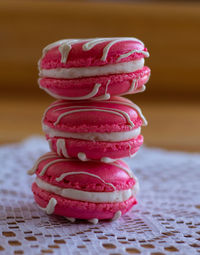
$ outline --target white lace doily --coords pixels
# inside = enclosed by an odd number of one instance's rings
[[[30,187],[34,177],[30,177],[26,173],[27,169],[31,168],[35,160],[42,154],[49,150],[44,138],[34,137],[20,144],[0,147],[0,160],[1,164],[0,177],[0,254],[26,254],[30,255],[45,254],[81,255],[100,254],[118,255],[123,254],[142,254],[147,255],[180,254],[187,255],[200,254],[200,154],[191,154],[176,152],[170,152],[158,149],[142,148],[135,158],[127,160],[139,178],[141,190],[138,197],[139,203],[127,214],[115,222],[101,222],[97,225],[93,225],[86,222],[70,223],[62,217],[48,216],[36,206]]]

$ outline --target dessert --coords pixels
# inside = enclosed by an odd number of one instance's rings
[[[71,39],[61,40],[44,47],[43,54],[39,62],[40,77],[39,82],[39,86],[52,96],[58,99],[73,100],[86,100],[90,99],[97,100],[105,100],[114,95],[120,95],[137,93],[145,90],[145,85],[149,78],[150,74],[150,69],[144,65],[144,58],[149,56],[149,54],[143,43],[139,40],[135,38],[129,38],[124,37],[120,38],[103,38],[81,39]]]
[[[100,160],[104,162],[114,161],[116,159],[134,155],[135,153],[143,143],[143,138],[141,134],[141,126],[147,124],[146,120],[141,111],[140,108],[129,100],[121,97],[112,97],[111,99],[104,101],[71,101],[59,100],[50,105],[46,110],[43,117],[42,125],[51,149],[60,155],[67,158],[72,157],[76,157],[83,161],[91,160]]]
[[[149,57],[147,49],[141,41],[132,37],[115,38],[66,39],[55,42],[45,47],[41,58],[38,63],[39,69],[39,87],[58,100],[54,102],[45,110],[42,121],[42,127],[50,147],[51,152],[47,153],[39,158],[32,169],[28,173],[37,176],[31,188],[37,205],[48,214],[60,215],[73,222],[77,219],[83,219],[95,224],[100,220],[116,219],[130,210],[137,202],[135,196],[139,187],[137,179],[128,166],[121,158],[134,156],[143,143],[143,137],[141,133],[141,126],[146,126],[147,122],[140,108],[131,101],[119,96],[127,94],[134,94],[145,90],[145,86],[150,76],[150,69],[144,65],[144,58]]]
[[[36,173],[37,176],[32,186],[35,199],[38,205],[49,214],[55,214],[64,216],[71,221],[75,221],[75,219],[86,219],[93,223],[97,223],[99,219],[116,219],[131,209],[133,205],[137,203],[135,196],[139,186],[136,178],[126,163],[121,160],[118,160],[112,163],[104,163],[91,161],[89,162],[82,162],[77,159],[67,159],[59,156],[53,152],[49,152],[42,156],[35,164],[33,168],[29,172],[29,174]]]

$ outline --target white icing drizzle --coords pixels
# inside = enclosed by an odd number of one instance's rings
[[[53,158],[55,158],[58,156],[53,152],[51,153],[50,153],[47,155],[45,155],[39,158],[35,163],[32,169],[28,170],[28,172],[26,172],[30,175],[33,175],[37,169],[40,162],[43,162],[41,161]]]
[[[111,163],[116,161],[118,159],[113,159],[109,157],[102,157],[100,160],[101,162],[106,163]]]
[[[96,218],[92,218],[94,219],[89,219],[88,222],[94,224],[96,224],[100,221]]]
[[[98,93],[99,89],[101,86],[101,84],[100,83],[96,83],[93,88],[91,92],[84,96],[77,97],[73,97],[61,96],[56,94],[52,92],[47,88],[44,88],[40,86],[40,88],[41,88],[47,92],[47,93],[53,97],[60,99],[71,100],[84,100],[89,99],[93,97]],[[106,94],[103,99],[105,100],[111,98],[109,97],[107,98]]]
[[[135,41],[139,42],[143,44],[142,42],[135,38],[96,38],[94,39],[90,39],[90,41],[86,42],[82,47],[83,50],[88,51],[92,49],[95,46],[101,43],[108,42],[108,44],[104,47],[103,52],[103,54],[101,58],[102,61],[106,61],[107,57],[108,54],[111,47],[115,44],[119,42],[128,41]],[[125,54],[122,54],[120,57],[122,56],[122,58],[126,57]],[[138,53],[143,53],[143,51],[139,51],[138,49]],[[130,55],[134,53],[133,51],[132,53],[125,53]]]
[[[145,85],[143,85],[139,88],[137,88],[138,80],[139,79],[133,79],[129,89],[128,90],[125,94],[130,94],[134,92],[135,93],[143,92],[146,88]]]
[[[52,140],[50,139],[47,140],[49,145],[50,150],[53,150],[52,144]]]
[[[55,198],[51,198],[48,203],[47,207],[44,208],[40,206],[38,207],[43,210],[48,214],[53,214],[55,209],[56,203],[57,205],[57,200]]]
[[[147,86],[143,85],[142,86],[134,91],[135,94],[138,93],[142,92],[146,90],[146,87]]]
[[[49,201],[49,202],[46,208],[46,212],[47,214],[51,214],[54,213],[55,207],[57,203],[57,200],[55,198],[51,198]]]
[[[85,172],[79,171],[81,172],[70,172],[61,174],[61,176],[57,178],[56,179],[57,182],[59,182],[65,178],[66,176],[75,175],[81,175],[79,174],[87,175],[91,176],[100,180],[105,184],[112,187],[114,191],[115,189],[116,191],[116,188],[113,184],[109,183],[107,183],[100,177],[94,174],[88,173],[89,172]]]
[[[82,161],[89,161],[89,159],[87,157],[85,153],[81,152],[80,151],[77,155],[78,159]]]
[[[106,112],[114,114],[126,119],[128,123],[129,123],[131,127],[134,127],[134,123],[131,120],[129,114],[124,111],[118,109],[105,107],[98,107],[97,105],[96,109],[92,108],[92,106],[74,105],[72,106],[68,106],[59,108],[54,110],[55,111],[59,111],[64,109],[77,108],[84,108],[86,109],[81,109],[73,110],[66,112],[62,113],[57,119],[54,123],[54,125],[57,125],[64,116],[74,113],[78,112],[97,111]],[[102,102],[109,103],[114,103],[124,105],[130,107],[138,112],[139,115],[143,121],[143,125],[147,125],[147,122],[140,108],[135,104],[131,102],[131,103],[121,101],[117,101],[111,100],[113,101],[104,101]],[[51,108],[59,106],[64,105],[67,103],[65,102],[61,102],[63,103],[59,103],[49,106],[44,113],[43,119],[43,121],[46,114]]]
[[[92,108],[90,107],[92,106],[68,106],[70,107],[65,107],[65,109],[70,108],[78,108],[82,107],[87,109],[81,109],[73,110],[66,112],[65,112],[61,114],[60,115],[54,123],[54,125],[57,125],[64,116],[74,113],[79,112],[95,111],[106,112],[114,114],[126,119],[128,123],[129,123],[131,127],[134,127],[134,123],[131,120],[129,115],[124,111],[118,109],[112,108],[101,107],[96,107],[96,109]],[[54,110],[56,111],[64,109],[64,108]],[[113,101],[108,101],[111,102]],[[105,102],[107,102],[106,100]]]
[[[107,93],[108,85],[110,84],[111,80],[108,80],[105,88],[105,92],[104,95],[93,98],[93,100],[106,100],[110,99],[110,95],[111,94]]]
[[[115,213],[113,219],[112,217],[112,221],[114,221],[120,218],[122,214],[120,210]]]
[[[137,85],[137,79],[133,79],[133,80],[129,89],[127,92],[128,93],[132,93],[135,89]]]
[[[67,220],[73,223],[76,221],[76,218],[69,217],[65,217]]]
[[[57,152],[59,156],[64,156],[65,158],[69,158],[69,156],[67,152],[65,141],[64,139],[57,139],[56,144]]]
[[[149,57],[149,53],[145,51],[139,50],[133,50],[129,52],[121,55],[120,56],[117,60],[118,61],[119,61],[124,58],[128,57],[134,53],[141,53],[147,57]]]
[[[114,162],[109,162],[109,164],[117,167],[120,169],[121,169],[126,172],[129,176],[129,177],[133,177],[133,175],[132,171],[128,168],[126,168],[116,163],[116,161]]]
[[[66,159],[62,158],[64,159],[56,159],[52,161],[51,161],[43,167],[43,168],[39,174],[39,176],[43,176],[48,168],[52,165],[59,162],[64,162],[72,160],[71,161],[73,160],[71,159]]]
[[[66,41],[59,46],[59,50],[61,54],[61,63],[66,63],[68,58],[68,56],[73,44],[77,43],[80,41],[77,39],[67,39],[69,40],[64,40]]]
[[[60,40],[52,43],[48,45],[43,49],[42,54],[42,58],[45,56],[48,51],[55,47],[60,45],[66,41],[66,39],[62,39],[64,40]]]
[[[135,38],[121,37],[117,38],[102,38],[82,39],[71,39],[61,40],[53,43],[45,47],[43,51],[43,56],[41,57],[44,57],[47,52],[54,47],[59,46],[59,50],[61,54],[61,63],[65,63],[66,62],[71,49],[73,44],[84,42],[85,42],[82,47],[83,52],[84,51],[88,51],[90,50],[97,45],[101,43],[108,42],[106,46],[104,47],[103,52],[101,59],[102,61],[106,61],[110,48],[115,44],[119,42],[128,41],[135,41],[140,42],[143,46],[143,43],[139,40]],[[119,61],[123,58],[127,57],[134,53],[134,52],[141,53],[147,57],[149,56],[149,53],[142,50],[132,50],[128,52],[119,56],[118,61]]]
[[[57,103],[49,106],[45,111],[43,115],[42,121],[44,121],[45,116],[49,110],[53,108],[59,106],[67,104],[65,103],[67,102],[63,102],[61,103]]]
[[[137,111],[139,115],[143,121],[143,125],[146,126],[148,123],[143,114],[142,113],[142,112],[139,106],[138,106],[132,102],[130,103],[121,101],[117,101],[111,100],[113,101],[104,101],[102,102],[109,103],[114,103],[123,105],[128,106]]]
[[[137,192],[138,193],[140,189],[140,187],[138,179],[134,174],[133,172],[133,177],[135,180],[135,184],[133,189],[132,190],[132,195],[135,196],[136,196]]]

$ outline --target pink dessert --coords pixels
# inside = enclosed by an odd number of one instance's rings
[[[150,70],[148,67],[144,67],[144,58],[149,56],[149,54],[143,43],[139,40],[135,38],[122,38],[104,38],[82,39],[68,39],[58,41],[49,45],[44,48],[42,57],[39,62],[40,77],[39,82],[39,86],[52,96],[59,99],[74,100],[79,100],[92,99],[96,100],[109,99],[110,96],[117,95],[131,94],[144,91],[145,87],[144,84],[148,81],[150,74]]]
[[[92,160],[100,160],[103,162],[111,162],[124,157],[133,156],[142,144],[143,142],[143,138],[140,134],[142,125],[146,125],[147,123],[139,107],[129,100],[121,97],[112,97],[111,99],[104,101],[71,101],[57,100],[47,108],[44,114],[42,123],[44,132],[52,150],[58,153],[57,154],[66,158],[74,157],[83,161]]]
[[[36,173],[37,176],[32,186],[33,191],[36,203],[49,214],[55,214],[64,216],[71,221],[75,221],[76,218],[81,219],[86,219],[93,223],[97,223],[99,219],[116,219],[131,209],[133,205],[137,203],[136,200],[135,195],[138,189],[138,183],[136,178],[126,163],[121,160],[118,160],[112,163],[92,162],[82,162],[76,159],[67,159],[59,156],[53,152],[49,152],[38,159],[33,168],[29,172],[30,175]]]

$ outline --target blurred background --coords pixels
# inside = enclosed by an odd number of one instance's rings
[[[149,146],[158,146],[163,148],[190,151],[200,151],[200,23],[200,1],[127,1],[123,0],[119,1],[63,1],[44,0],[30,1],[20,1],[0,0],[0,84],[1,88],[0,101],[1,124],[0,129],[0,144],[16,142],[34,134],[42,134],[41,125],[42,114],[53,99],[44,92],[38,88],[37,81],[38,72],[37,67],[37,62],[41,55],[42,48],[54,41],[65,38],[72,38],[133,36],[143,40],[151,55],[146,61],[146,65],[150,66],[152,73],[146,92],[128,97],[141,107],[149,123],[148,127],[142,129],[145,137],[145,144]]]

